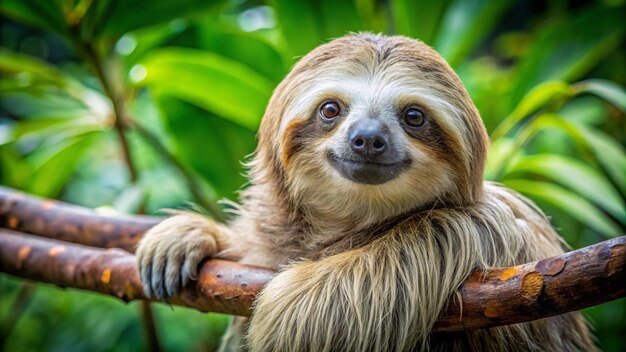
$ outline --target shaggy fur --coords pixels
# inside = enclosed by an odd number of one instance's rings
[[[456,74],[438,54],[422,43],[404,37],[355,34],[322,45],[303,58],[277,88],[270,101],[259,132],[259,145],[250,166],[250,185],[242,194],[242,204],[229,226],[216,224],[196,215],[178,215],[153,228],[141,241],[137,254],[147,294],[163,297],[171,295],[195,276],[200,257],[220,255],[281,270],[259,295],[250,321],[237,318],[225,342],[225,349],[248,349],[252,351],[586,351],[595,350],[584,321],[578,313],[504,327],[451,334],[431,334],[431,329],[444,307],[473,269],[515,265],[563,253],[563,244],[543,214],[531,202],[510,190],[481,181],[488,142],[480,116]],[[347,129],[356,121],[375,118],[385,125],[395,149],[407,159],[407,169],[381,185],[355,183],[345,178],[328,164],[329,152],[344,157]],[[400,122],[401,110],[408,106],[420,106],[428,121],[419,131],[403,128]],[[341,107],[341,115],[331,124],[319,121],[319,105],[331,99]]]

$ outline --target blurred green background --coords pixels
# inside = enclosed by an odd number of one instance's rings
[[[297,59],[319,44],[352,31],[370,31],[411,36],[429,44],[446,58],[463,80],[482,115],[493,140],[485,178],[501,182],[533,199],[543,208],[572,247],[581,247],[625,233],[626,157],[626,91],[626,7],[623,0],[582,1],[478,0],[424,1],[398,0],[311,1],[107,0],[1,0],[0,5],[2,47],[0,51],[0,184],[42,196],[121,213],[156,213],[164,207],[201,207],[214,217],[225,218],[218,199],[236,199],[238,189],[245,184],[241,162],[254,150],[256,130],[271,92]],[[128,304],[94,294],[40,285],[32,286],[0,274],[0,348],[10,351],[118,351],[146,349],[138,303]],[[158,305],[154,306],[159,340],[165,350],[213,351],[228,320],[226,316]],[[607,351],[625,351],[626,303],[624,299],[584,311],[593,323],[601,347]]]

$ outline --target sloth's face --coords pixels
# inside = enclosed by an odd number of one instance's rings
[[[431,136],[435,131],[424,103],[415,97],[399,95],[398,88],[393,86],[382,88],[390,90],[386,92],[377,91],[366,81],[358,82],[358,78],[345,79],[346,86],[340,94],[341,85],[336,85],[324,95],[329,97],[316,109],[321,130],[328,132],[324,145],[326,162],[342,177],[357,184],[381,185],[396,179],[403,173],[410,169],[413,163],[425,162],[428,156],[421,152],[417,142]]]
[[[371,202],[375,195],[382,195],[386,198],[393,199],[397,205],[404,203],[419,203],[434,199],[452,185],[454,177],[450,161],[456,152],[449,148],[448,136],[441,129],[442,120],[451,118],[453,107],[430,89],[428,83],[416,76],[410,77],[402,65],[398,64],[373,73],[357,72],[340,67],[332,68],[308,84],[308,88],[295,104],[301,111],[290,111],[294,117],[284,121],[283,141],[292,154],[287,161],[297,183],[317,192],[329,191],[337,197],[344,195],[349,198],[363,197],[365,202]]]
[[[366,217],[374,213],[383,217],[413,208],[426,205],[438,199],[460,203],[470,187],[479,187],[485,150],[484,129],[472,103],[457,77],[439,56],[423,44],[406,38],[358,35],[341,38],[317,49],[302,59],[276,92],[266,114],[263,127],[278,138],[276,147],[291,191],[303,204],[326,214],[359,212],[360,205]]]

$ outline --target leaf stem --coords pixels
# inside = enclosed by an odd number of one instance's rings
[[[109,97],[113,108],[114,118],[114,128],[118,136],[125,163],[129,172],[130,184],[136,184],[138,179],[138,172],[128,139],[125,133],[128,126],[124,117],[123,96],[116,91],[105,70],[104,64],[93,46],[85,42],[83,46],[86,58],[93,68],[101,84],[105,94]],[[156,324],[150,303],[146,301],[142,301],[140,309],[148,350],[157,352],[162,350],[157,332]],[[143,204],[140,208],[142,210]]]
[[[115,91],[104,69],[104,66],[92,45],[85,45],[85,52],[100,82],[105,93],[111,101],[114,114],[114,127],[119,139],[122,152],[126,165],[128,169],[131,183],[136,183],[138,176],[137,168],[134,162],[133,157],[127,136],[125,134],[125,127],[123,100]]]
[[[9,311],[0,323],[0,351],[4,348],[7,340],[16,325],[24,314],[30,303],[37,287],[34,283],[27,282],[23,282],[17,295],[13,302]],[[5,340],[5,343],[1,342]]]
[[[197,202],[208,211],[212,218],[219,221],[224,221],[225,219],[224,213],[221,210],[213,201],[207,199],[201,185],[196,179],[191,170],[190,170],[171,153],[167,149],[158,139],[155,135],[136,121],[129,119],[128,124],[133,127],[144,140],[153,147],[154,150],[170,163],[178,170],[185,181],[190,191]]]

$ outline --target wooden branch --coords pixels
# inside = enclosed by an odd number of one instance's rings
[[[105,216],[91,210],[55,201],[38,199],[0,186],[0,227],[56,239],[64,242],[43,239],[0,229],[0,271],[28,279],[104,293],[126,300],[144,299],[133,255],[116,249],[104,250],[65,243],[70,242],[102,248],[121,248],[132,253],[143,232],[160,221],[159,218],[143,216]],[[462,305],[453,300],[436,325],[435,331],[442,332],[481,328],[524,322],[570,312],[626,296],[626,237],[620,237],[556,257],[513,267],[473,272],[461,289]],[[199,281],[186,288],[168,303],[192,307],[202,311],[209,311],[240,315],[249,315],[252,302],[264,283],[271,279],[273,272],[269,269],[210,259],[202,268]]]
[[[127,302],[140,299],[145,299],[134,255],[118,249],[100,249],[32,236],[26,234],[0,229],[0,271],[26,279],[54,284],[63,287],[77,288],[101,293],[119,298]],[[167,303],[190,307],[206,312],[217,312],[245,316],[250,315],[250,308],[255,297],[264,284],[273,277],[274,272],[269,269],[220,260],[209,260],[200,269],[198,281],[189,285],[177,296],[171,299]]]
[[[567,313],[614,300],[626,296],[626,235],[554,257],[517,266],[473,272],[460,289],[462,300],[462,307],[456,302],[452,302],[447,311],[443,313],[435,326],[436,331],[444,332],[506,325],[530,321]]]
[[[101,248],[120,248],[132,253],[134,252],[136,244],[146,230],[155,225],[163,219],[156,217],[135,215],[131,216],[123,215],[109,216],[100,214],[93,210],[57,201],[40,199],[9,188],[0,186],[0,227],[44,237]]]
[[[490,327],[529,321],[566,313],[626,296],[626,237],[620,237],[549,259],[512,267],[474,272],[461,289],[462,309],[454,299],[434,327],[434,332],[447,332]],[[0,229],[0,271],[23,278],[103,293],[120,298],[125,301],[144,299],[134,256],[123,251],[115,249],[103,250],[36,237]],[[268,269],[219,260],[209,260],[202,266],[198,282],[190,285],[167,303],[192,307],[202,311],[211,311],[246,316],[251,313],[251,305],[256,295],[266,282],[270,280],[274,273]]]

